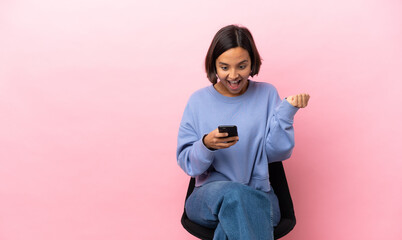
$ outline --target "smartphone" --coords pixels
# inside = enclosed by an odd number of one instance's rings
[[[228,132],[227,133],[229,134],[228,137],[238,136],[237,127],[238,126],[232,125],[222,125],[218,126],[218,129],[220,133]]]

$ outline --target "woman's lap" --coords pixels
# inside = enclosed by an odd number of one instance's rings
[[[195,188],[186,202],[186,213],[191,220],[203,226],[211,228],[216,228],[220,221],[226,231],[242,231],[248,234],[247,232],[261,234],[265,234],[266,229],[271,229],[272,232],[273,227],[277,225],[280,219],[280,212],[277,198],[273,190],[267,193],[260,191],[239,183],[228,181],[217,181]]]

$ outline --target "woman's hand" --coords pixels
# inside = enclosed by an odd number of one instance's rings
[[[302,108],[306,107],[310,98],[310,95],[305,93],[301,94],[295,95],[294,96],[290,96],[286,98],[289,103],[293,106],[295,107]]]
[[[204,137],[203,142],[206,147],[210,149],[221,149],[228,148],[236,144],[240,137],[236,136],[232,137],[227,137],[229,133],[220,133],[218,129],[218,128],[209,133],[208,135]]]

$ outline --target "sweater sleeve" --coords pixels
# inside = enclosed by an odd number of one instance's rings
[[[213,161],[214,157],[214,152],[208,149],[204,144],[202,140],[204,133],[197,133],[195,126],[195,122],[193,120],[195,116],[192,113],[190,105],[188,104],[185,109],[179,129],[177,151],[177,161],[179,166],[189,175],[193,177],[198,176],[205,172],[209,168]]]
[[[269,163],[274,162],[281,161],[287,159],[291,156],[295,144],[294,135],[293,120],[298,108],[293,106],[284,98],[281,102],[279,97],[276,92],[276,94],[274,102],[275,107],[271,116],[268,123],[268,133],[266,139],[266,150],[268,157]]]

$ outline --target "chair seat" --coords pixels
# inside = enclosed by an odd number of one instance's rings
[[[212,240],[214,235],[214,231],[215,229],[208,228],[200,225],[193,222],[190,219],[189,220],[184,210],[184,212],[182,216],[181,222],[184,228],[191,234],[201,239],[206,240]]]

